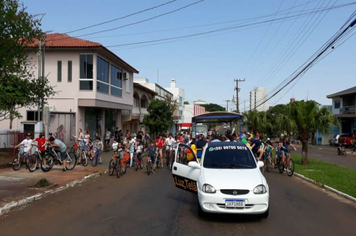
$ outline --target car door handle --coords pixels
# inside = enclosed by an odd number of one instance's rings
[[[175,170],[177,170],[177,167],[172,168]]]

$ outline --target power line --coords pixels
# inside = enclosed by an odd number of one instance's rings
[[[140,11],[129,14],[121,17],[106,21],[95,24],[77,29],[76,30],[72,30],[64,33],[65,34],[67,34],[84,30],[95,27],[99,26],[113,22],[127,18],[131,17],[132,16],[136,15],[149,11],[156,9],[161,7],[172,3],[178,1],[176,0],[172,0],[167,2],[166,2],[162,4],[157,5]]]
[[[243,71],[245,71],[248,65],[254,56],[256,52],[260,46],[266,35],[270,28],[272,21],[271,21],[264,33],[257,46],[248,60],[245,64],[243,68]],[[273,19],[275,19],[277,15],[280,10],[280,9],[284,2],[284,0],[283,0],[279,6],[279,7],[277,11],[273,17]]]
[[[290,77],[290,78],[286,84],[285,84],[272,95],[268,98],[261,102],[257,107],[261,106],[263,104],[275,96],[287,86],[294,81],[307,72],[310,68],[321,60],[324,53],[329,49],[341,39],[347,34],[345,34],[349,29],[350,31],[354,29],[353,27],[356,23],[356,18],[351,21],[351,20],[355,15],[356,17],[356,12],[355,10],[350,19],[350,16],[348,21],[343,25],[347,25],[347,27],[340,28],[340,30],[331,38],[316,52],[316,56],[304,63],[301,69],[297,69],[295,72],[294,71]]]
[[[148,18],[143,20],[137,21],[131,23],[116,27],[98,31],[93,32],[85,34],[74,36],[72,37],[83,37],[91,35],[98,34],[106,32],[112,31],[130,26],[136,25],[139,24],[164,16],[180,11],[187,8],[205,1],[206,0],[200,0],[198,1],[197,1],[179,8],[174,10],[157,15],[153,17]],[[68,38],[70,38],[70,36],[65,36],[63,37],[59,37],[58,39],[54,39],[51,41],[57,41],[64,40]]]
[[[279,21],[288,19],[292,19],[296,17],[300,17],[300,14],[296,15],[291,15],[291,16],[272,19],[261,21],[245,24],[239,25],[235,25],[231,26],[203,32],[179,36],[160,39],[149,40],[136,42],[111,45],[105,46],[108,47],[120,47],[133,45],[146,44],[150,43],[167,41],[192,37],[209,34],[217,32],[226,31],[234,29],[257,25],[264,24],[275,21]],[[352,2],[354,3],[345,4],[327,8],[315,10],[301,14],[303,16],[307,16],[311,14],[314,14],[318,12],[328,11],[332,9],[336,9],[342,7],[348,6],[356,4],[356,2]]]
[[[160,14],[149,18],[131,23],[124,25],[116,27],[98,31],[81,35],[74,37],[82,37],[90,35],[102,33],[112,31],[126,27],[143,23],[164,16],[177,12],[195,5],[204,1],[206,0],[200,0],[195,2],[194,2],[184,6],[171,11]]]

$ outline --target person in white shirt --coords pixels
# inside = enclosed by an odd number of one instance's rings
[[[174,142],[176,142],[171,133],[170,132],[168,139],[167,137],[165,141],[166,151],[166,157],[171,156],[172,152],[173,145],[176,143]]]
[[[15,146],[15,149],[19,147],[21,145],[23,145],[23,152],[20,154],[25,156],[28,157],[29,157],[31,149],[32,149],[32,144],[33,140],[31,138],[31,134],[29,133],[27,133],[26,137],[27,138],[22,141],[22,142]]]

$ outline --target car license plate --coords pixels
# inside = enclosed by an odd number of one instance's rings
[[[225,200],[225,206],[228,207],[244,207],[245,205],[245,204],[244,200]]]

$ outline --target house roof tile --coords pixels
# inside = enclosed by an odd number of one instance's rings
[[[103,45],[99,43],[86,40],[78,38],[72,37],[66,34],[54,33],[52,34],[46,34],[46,47],[103,47]],[[35,39],[34,43],[30,45],[27,46],[31,47],[36,47],[40,44],[39,43],[38,39]]]

